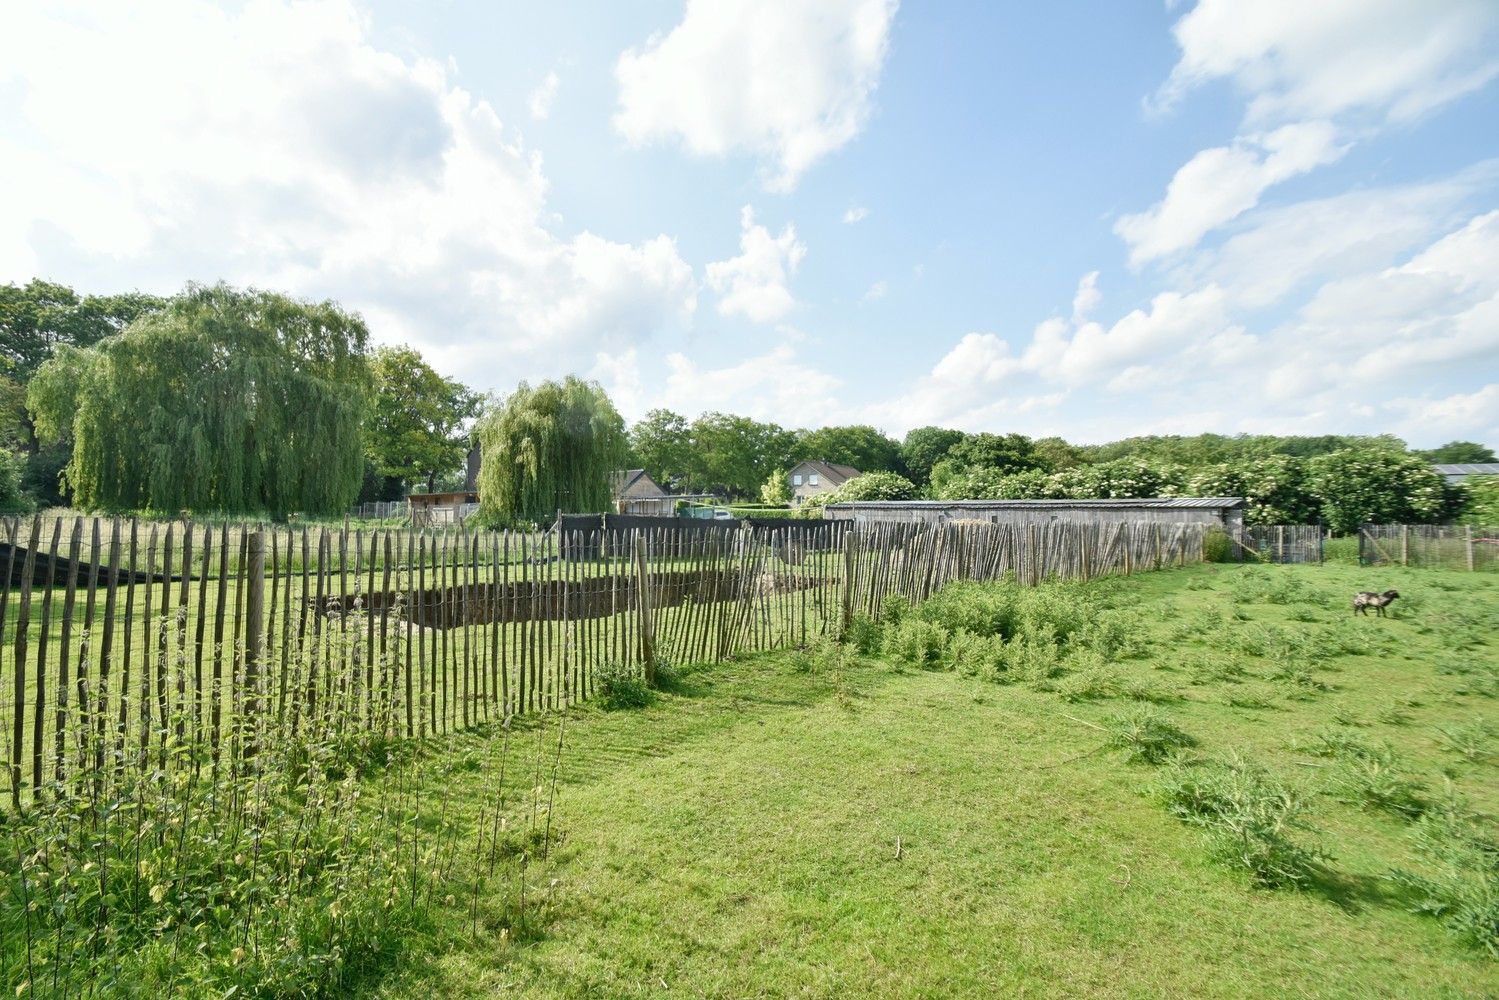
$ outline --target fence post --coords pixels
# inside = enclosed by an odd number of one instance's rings
[[[264,531],[258,527],[247,535],[246,605],[245,662],[244,678],[246,687],[245,722],[248,726],[261,709],[259,689],[263,650],[265,567]]]
[[[655,682],[655,638],[652,618],[651,597],[643,532],[636,528],[633,543],[633,551],[637,581],[640,622],[640,643],[646,683],[653,686]]]
[[[1475,558],[1472,526],[1469,525],[1465,527],[1465,545],[1467,570],[1471,572],[1475,570]]]
[[[1409,526],[1403,524],[1401,527],[1401,560],[1402,566],[1408,566],[1409,544]]]
[[[841,596],[841,623],[839,637],[841,641],[846,640],[851,628],[853,603],[853,595],[855,560],[855,534],[851,529],[843,534],[843,584]]]

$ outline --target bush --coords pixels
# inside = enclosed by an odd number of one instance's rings
[[[1226,532],[1215,527],[1206,532],[1203,542],[1203,555],[1204,561],[1212,563],[1226,563],[1235,561],[1236,545]]]
[[[850,644],[862,655],[873,655],[880,652],[883,636],[881,625],[862,612],[856,612],[851,619],[846,640]]]
[[[1450,793],[1443,805],[1417,820],[1412,832],[1418,858],[1425,863],[1428,873],[1418,874],[1396,868],[1387,877],[1413,894],[1410,910],[1438,918],[1453,934],[1499,959],[1499,842],[1494,839],[1491,826],[1469,811],[1462,802]]]
[[[957,672],[967,676],[976,676],[996,682],[1002,680],[1008,668],[1004,641],[999,636],[987,636],[960,629],[953,633],[945,654],[948,665]]]
[[[923,619],[943,626],[952,632],[965,631],[984,636],[997,636],[1006,640],[1015,635],[1018,627],[1017,596],[1012,588],[966,582],[958,582],[947,585],[930,598],[919,608],[918,613]]]
[[[820,506],[844,502],[875,501],[898,501],[919,499],[920,491],[911,481],[896,473],[879,471],[865,473],[847,481],[837,489],[807,499],[806,506]]]
[[[1417,817],[1426,810],[1423,787],[1404,773],[1392,748],[1385,746],[1344,754],[1334,780],[1346,801],[1365,809],[1386,811],[1409,818]]]
[[[1236,755],[1203,764],[1178,763],[1160,783],[1167,809],[1183,821],[1205,828],[1213,842],[1215,856],[1247,871],[1257,884],[1268,887],[1305,885],[1320,868],[1324,855],[1315,845],[1304,845],[1293,839],[1293,831],[1308,829],[1300,818],[1307,806],[1301,793],[1275,779],[1267,770]]]
[[[941,626],[919,618],[911,617],[885,627],[882,645],[886,654],[904,662],[926,668],[940,666],[951,635],[949,631]]]
[[[1111,716],[1105,720],[1105,728],[1110,732],[1110,745],[1125,751],[1127,761],[1161,764],[1182,750],[1196,745],[1196,740],[1165,717],[1149,708],[1138,708]]]
[[[1308,463],[1308,487],[1320,505],[1322,516],[1333,531],[1345,534],[1354,532],[1364,522],[1393,523],[1424,523],[1438,521],[1452,512],[1457,492],[1448,490],[1443,477],[1421,459],[1390,449],[1368,448],[1349,448],[1318,457]]]
[[[605,664],[599,668],[596,688],[600,705],[607,711],[642,708],[650,704],[653,699],[653,694],[640,673],[634,668],[618,664]]]

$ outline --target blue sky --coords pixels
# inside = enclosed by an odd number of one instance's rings
[[[147,6],[48,4],[12,11],[0,47],[0,281],[43,275],[90,290],[174,290],[188,280],[251,283],[337,299],[364,314],[378,340],[417,345],[443,370],[485,390],[573,371],[601,379],[630,418],[654,406],[739,411],[794,427],[860,420],[896,433],[924,423],[1099,441],[1134,433],[1395,431],[1421,446],[1461,436],[1499,444],[1499,9],[1491,0],[997,4],[866,0],[495,4],[405,1],[213,4],[167,0]]]

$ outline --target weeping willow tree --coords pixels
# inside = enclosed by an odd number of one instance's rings
[[[329,302],[306,303],[278,294],[220,286],[190,286],[163,311],[140,318],[121,333],[86,349],[65,348],[44,364],[31,383],[27,399],[42,438],[74,441],[73,458],[62,474],[85,509],[123,510],[328,513],[346,510],[358,494],[363,472],[362,426],[369,406],[370,379],[366,358],[367,331],[362,320]]]
[[[494,524],[549,521],[556,511],[599,512],[607,510],[611,501],[610,474],[622,465],[628,448],[624,422],[600,385],[570,376],[561,382],[546,381],[534,387],[524,383],[479,423],[479,438],[482,460],[479,479],[482,519]]]

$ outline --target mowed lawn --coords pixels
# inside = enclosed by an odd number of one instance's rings
[[[1212,856],[1203,832],[1172,817],[1156,789],[1162,768],[1128,763],[1094,725],[1133,705],[1122,697],[1067,702],[1059,691],[895,665],[876,656],[842,663],[780,654],[685,670],[680,688],[635,711],[574,710],[568,719],[554,819],[563,844],[532,890],[546,908],[545,931],[536,939],[512,942],[458,899],[368,995],[392,997],[834,997],[1159,996],[1474,997],[1499,995],[1499,961],[1448,933],[1435,918],[1408,913],[1409,898],[1384,876],[1392,867],[1417,868],[1409,818],[1348,802],[1336,780],[1337,762],[1308,751],[1317,733],[1343,732],[1393,749],[1405,770],[1432,798],[1456,792],[1490,818],[1499,810],[1499,769],[1493,756],[1452,753],[1441,730],[1498,718],[1499,647],[1489,644],[1499,610],[1499,579],[1486,574],[1323,567],[1204,566],[1088,585],[1107,606],[1136,614],[1148,648],[1117,667],[1181,698],[1157,706],[1213,756],[1235,747],[1311,795],[1311,831],[1299,835],[1329,851],[1325,874],[1304,890],[1266,890]],[[1352,630],[1367,637],[1367,652],[1318,660],[1315,684],[1276,678],[1276,652],[1250,653],[1268,633],[1293,648]],[[494,786],[491,737],[471,736],[450,750],[452,807],[474,814]],[[1353,590],[1390,587],[1407,596],[1388,620],[1349,618]]]

